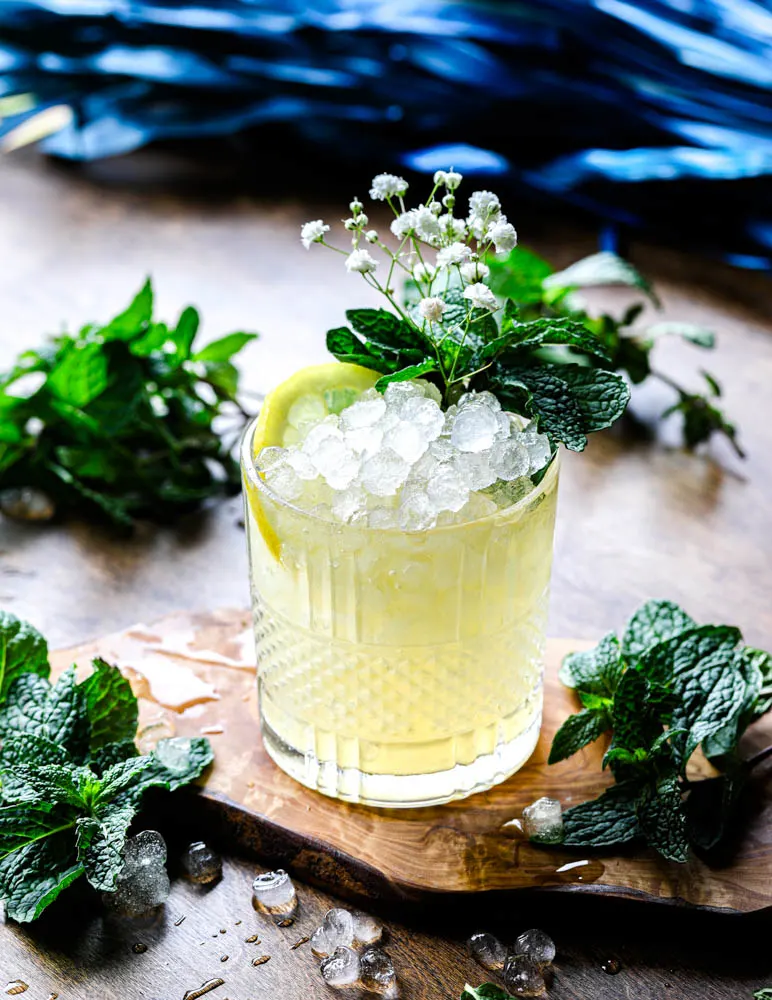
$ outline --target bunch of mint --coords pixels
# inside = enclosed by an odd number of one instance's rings
[[[665,373],[652,367],[652,351],[658,341],[667,336],[677,336],[702,349],[713,349],[715,337],[712,331],[696,324],[661,321],[640,329],[636,324],[644,309],[643,301],[633,304],[617,317],[605,313],[596,318],[588,314],[576,293],[581,288],[616,285],[627,286],[644,294],[656,308],[661,305],[648,280],[628,262],[608,251],[593,254],[557,273],[543,258],[522,247],[517,247],[504,260],[492,255],[486,259],[490,270],[489,284],[496,294],[515,303],[522,317],[532,321],[539,319],[566,320],[580,324],[602,345],[604,354],[585,352],[587,363],[621,372],[635,385],[653,377],[666,385],[676,394],[676,401],[662,414],[663,418],[675,413],[681,414],[684,444],[692,448],[710,439],[714,433],[725,436],[740,456],[744,454],[737,440],[737,430],[716,404],[722,389],[713,375],[703,369],[704,392],[684,388]]]
[[[0,897],[8,917],[21,922],[33,921],[73,882],[83,875],[95,890],[114,892],[128,829],[140,807],[143,794],[150,786],[174,790],[197,778],[214,758],[208,741],[203,738],[162,740],[151,754],[140,756],[134,743],[138,716],[137,701],[120,670],[97,658],[93,663],[93,672],[79,684],[73,668],[63,673],[55,685],[50,684],[46,641],[33,627],[5,612],[0,612],[0,855]]]
[[[692,847],[708,850],[720,842],[729,826],[740,793],[756,758],[746,762],[740,758],[737,745],[746,727],[772,707],[772,658],[768,653],[743,645],[740,630],[729,626],[697,625],[682,609],[668,601],[648,601],[631,617],[621,640],[609,632],[594,649],[566,656],[560,674],[562,682],[575,690],[584,708],[564,722],[554,738],[548,763],[564,760],[606,732],[613,734],[602,765],[611,769],[616,783],[595,800],[568,809],[564,816],[564,845],[611,849],[632,841],[644,841],[670,861],[685,862]],[[695,782],[686,777],[687,765],[698,747],[720,773],[716,776]]]
[[[239,491],[239,469],[214,423],[228,409],[243,418],[245,414],[237,400],[238,373],[231,360],[256,334],[234,332],[197,350],[193,347],[199,326],[199,314],[189,305],[173,327],[153,319],[153,291],[149,279],[126,309],[104,326],[86,325],[75,335],[58,335],[43,350],[22,352],[13,369],[0,377],[0,489],[30,489],[42,491],[61,513],[98,517],[129,528],[137,517],[169,522],[213,496]]]

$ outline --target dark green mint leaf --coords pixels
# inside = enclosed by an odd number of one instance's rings
[[[218,339],[208,344],[194,355],[191,360],[201,362],[220,362],[229,361],[232,357],[243,349],[246,344],[258,338],[257,333],[235,332]]]
[[[100,331],[105,340],[131,340],[143,331],[146,325],[151,322],[153,306],[153,290],[149,277],[125,311],[119,314],[104,327]]]
[[[93,661],[94,672],[78,687],[82,695],[90,733],[89,749],[92,753],[107,744],[133,740],[136,733],[138,717],[137,701],[128,682],[118,668],[98,658]]]
[[[63,748],[47,739],[29,734],[11,734],[4,737],[0,754],[0,802],[10,803],[35,802],[39,800],[39,796],[34,786],[17,773],[16,769],[25,765],[64,764],[67,760],[67,755]]]
[[[620,644],[614,633],[610,632],[605,635],[593,649],[567,655],[563,661],[559,675],[563,684],[578,691],[582,694],[596,695],[606,699],[613,697],[625,666],[622,661]]]
[[[34,793],[34,801],[41,806],[51,803],[77,809],[88,808],[88,794],[94,777],[87,768],[74,766],[71,762],[50,764],[18,764],[7,772],[14,780],[13,789],[24,788],[24,795],[17,801],[30,801],[30,796],[26,792],[27,788]],[[3,800],[12,805],[16,804],[11,788],[3,781]]]
[[[38,812],[34,819],[26,814],[21,820],[30,832],[30,837],[24,844],[4,854],[0,846],[0,897],[4,902],[6,916],[21,923],[33,921],[74,881],[83,874],[84,869],[77,859],[74,840],[70,832],[74,827],[74,819],[70,822],[56,812],[42,814]],[[29,814],[29,807],[23,807],[23,813]],[[2,844],[2,833],[0,829],[0,845]]]
[[[467,983],[461,995],[461,1000],[514,1000],[504,989],[497,985],[492,983],[486,983],[474,988]]]
[[[46,679],[50,673],[47,645],[44,637],[28,623],[20,620],[8,612],[0,611],[0,705],[4,700],[13,682],[23,673],[35,673]]]
[[[689,845],[687,836],[685,811],[683,806],[680,786],[677,775],[670,775],[658,781],[656,785],[646,789],[637,804],[637,815],[641,830],[649,845],[655,849],[668,860],[683,863],[688,859]]]
[[[372,350],[364,343],[348,328],[342,327],[328,331],[326,338],[327,349],[338,361],[356,364],[387,374],[393,372],[399,368],[398,362],[393,357],[386,357],[383,353]]]
[[[636,839],[641,836],[635,805],[637,794],[637,787],[618,784],[613,786],[596,799],[568,809],[564,815],[564,837],[563,842],[566,846],[589,847],[614,847]]]
[[[695,627],[695,623],[691,617],[673,602],[661,600],[650,600],[640,607],[628,622],[622,641],[623,655],[629,659],[638,657],[651,647]]]
[[[486,260],[490,270],[489,285],[496,295],[512,300],[520,306],[534,306],[542,303],[544,294],[542,284],[544,279],[551,274],[553,269],[547,261],[524,247],[516,246],[504,260],[491,254]]]
[[[151,756],[151,765],[141,772],[139,785],[143,789],[154,786],[167,787],[172,791],[191,783],[212,763],[214,756],[209,741],[204,738],[175,737],[159,741]]]
[[[102,393],[108,387],[107,362],[101,343],[75,343],[68,345],[54,370],[48,378],[47,387],[61,400],[77,408],[84,407]]]
[[[569,347],[604,361],[610,360],[607,350],[598,338],[591,333],[585,325],[569,318],[545,318],[528,322],[512,322],[505,333],[486,344],[480,351],[480,360],[488,360],[503,354],[517,364],[517,353],[531,351],[547,346]]]
[[[639,749],[647,750],[662,734],[662,724],[659,717],[659,704],[652,703],[650,683],[646,676],[635,669],[628,669],[619,682],[614,696],[612,715],[614,735],[614,746],[623,747],[631,751]]]
[[[568,758],[590,743],[594,741],[610,728],[611,723],[608,713],[603,711],[590,711],[586,710],[568,717],[561,726],[555,735],[550,752],[548,763],[553,764]]]
[[[429,373],[437,370],[437,362],[432,359],[427,359],[419,364],[412,365],[391,374],[382,376],[376,383],[375,387],[378,391],[383,392],[388,384],[392,382],[407,381],[420,378]]]
[[[425,342],[418,329],[387,310],[381,309],[356,309],[346,311],[346,317],[356,333],[364,337],[369,344],[377,347],[400,352],[411,348],[420,350],[423,354],[425,348]]]
[[[198,331],[200,323],[200,318],[196,309],[188,305],[181,313],[175,330],[170,332],[170,337],[176,347],[174,358],[178,362],[189,359],[193,342]]]
[[[106,744],[90,754],[89,759],[89,766],[102,776],[106,770],[116,764],[138,756],[138,750],[133,740],[126,740],[121,742]]]
[[[0,706],[0,730],[5,736],[27,734],[41,737],[59,745],[76,755],[85,749],[84,744],[88,737],[81,722],[81,697],[76,685],[74,669],[70,669],[61,676],[53,688],[46,679],[31,673],[21,675],[12,684],[5,703]]]
[[[646,293],[655,304],[659,305],[658,299],[647,279],[631,264],[612,252],[604,251],[590,255],[575,263],[564,270],[545,277],[542,285],[546,291],[559,291],[575,288],[598,286],[622,285],[636,288]]]
[[[96,890],[110,892],[115,891],[117,878],[123,867],[122,853],[126,840],[126,835],[137,809],[132,802],[103,812],[99,815],[83,816],[78,819],[76,831],[76,844],[78,857],[84,869],[89,883]]]

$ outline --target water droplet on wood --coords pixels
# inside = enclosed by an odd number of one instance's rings
[[[609,958],[601,963],[601,968],[607,975],[616,975],[621,971],[622,965],[618,959],[614,958]]]
[[[139,942],[132,944],[132,950],[134,954],[144,954],[148,950],[146,944]]]
[[[252,966],[260,966],[266,963],[270,960],[270,956],[266,955],[257,958],[252,961]]]
[[[220,978],[207,981],[203,985],[197,989],[189,990],[184,994],[183,1000],[197,1000],[217,988],[223,985],[225,981]]]
[[[253,934],[245,939],[245,943],[260,943],[259,938],[257,934]]]
[[[290,950],[295,950],[302,946],[302,945],[306,943],[311,939],[307,936],[304,936],[299,939],[292,945]]]
[[[6,993],[9,995],[14,996],[22,994],[28,990],[29,988],[28,984],[20,980],[16,980],[8,983],[6,987]]]

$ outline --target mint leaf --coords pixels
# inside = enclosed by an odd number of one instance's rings
[[[495,255],[488,256],[485,261],[490,268],[489,285],[496,295],[513,300],[523,306],[533,306],[541,304],[544,295],[543,282],[552,272],[553,268],[546,260],[524,247],[517,246],[503,259]]]
[[[78,819],[76,830],[76,841],[77,853],[90,884],[96,890],[108,892],[115,891],[117,879],[123,867],[122,853],[125,845],[127,832],[136,812],[135,804],[129,803],[121,807],[106,810],[99,816],[85,816]]]
[[[414,348],[424,353],[425,341],[416,328],[385,309],[356,309],[346,311],[346,318],[356,332],[365,338],[370,345],[402,352],[407,348]]]
[[[388,384],[392,382],[408,381],[419,378],[433,371],[437,371],[437,363],[432,359],[428,359],[418,364],[412,365],[391,374],[382,376],[376,383],[375,387],[378,391],[383,392]]]
[[[83,749],[84,735],[81,719],[81,701],[76,685],[74,668],[63,673],[54,687],[47,680],[33,673],[22,674],[12,684],[5,703],[0,708],[0,732],[6,735],[32,734],[61,745],[71,752]]]
[[[100,774],[114,765],[139,755],[137,748],[132,739],[119,742],[107,744],[89,754],[89,766]]]
[[[627,659],[639,656],[651,647],[676,636],[695,627],[695,623],[691,617],[673,602],[660,600],[650,600],[638,609],[628,622],[622,641],[623,654]]]
[[[120,313],[104,327],[99,331],[105,340],[130,340],[136,337],[139,332],[143,332],[145,327],[151,321],[153,308],[153,292],[151,280],[148,278],[127,309]]]
[[[564,814],[564,833],[563,844],[567,846],[586,847],[615,847],[641,837],[641,831],[636,812],[637,789],[623,784],[618,784],[613,786],[596,799],[568,809]]]
[[[209,343],[192,357],[192,361],[203,362],[222,362],[230,360],[232,356],[242,350],[245,345],[259,337],[256,333],[237,332],[225,336]]]
[[[623,747],[630,751],[638,749],[648,750],[662,735],[662,725],[659,715],[659,705],[651,702],[651,685],[646,676],[635,669],[629,669],[623,675],[617,687],[613,701],[612,717],[614,734],[614,746]]]
[[[609,700],[614,694],[624,669],[619,641],[613,633],[607,633],[592,650],[569,654],[564,658],[559,675],[561,682],[567,686],[575,689],[582,694],[593,694]]]
[[[473,987],[468,984],[466,984],[461,995],[461,1000],[513,1000],[510,994],[496,984],[490,983],[485,983],[478,987]]]
[[[772,988],[763,988],[753,993],[753,1000],[772,1000]]]
[[[548,760],[548,764],[554,764],[571,756],[586,745],[593,742],[611,727],[611,719],[606,711],[586,710],[568,717],[557,731],[553,741]]]
[[[46,678],[50,672],[47,645],[41,634],[28,623],[20,620],[8,612],[0,611],[0,705],[5,698],[12,684],[22,673],[31,672]]]
[[[159,742],[150,756],[151,765],[142,772],[140,786],[144,789],[153,786],[166,787],[172,791],[191,783],[212,763],[214,756],[209,741],[204,738],[173,737]]]
[[[84,700],[85,712],[90,731],[89,748],[92,752],[108,744],[132,740],[137,730],[138,712],[137,701],[128,682],[117,667],[98,658],[93,661],[94,671],[78,688]]]
[[[37,813],[32,818],[26,808],[18,826],[29,833],[26,843],[11,851],[3,852],[2,818],[0,821],[0,898],[4,903],[6,916],[21,923],[33,921],[73,882],[83,874],[84,868],[78,860],[73,839],[69,832],[74,828],[75,822],[56,812]]]
[[[46,386],[60,399],[74,407],[83,408],[107,389],[108,375],[107,360],[101,343],[76,343],[67,346],[60,356],[56,367],[47,380]]]
[[[563,291],[573,288],[620,285],[636,288],[646,293],[655,304],[659,304],[657,297],[647,279],[631,264],[612,252],[602,251],[582,259],[562,271],[548,275],[542,280],[543,288],[549,291]]]
[[[647,789],[637,803],[636,811],[641,830],[649,845],[656,849],[667,860],[683,863],[688,859],[689,847],[686,825],[686,817],[682,800],[681,788],[677,775],[673,774],[661,779],[654,787]]]
[[[664,321],[651,325],[646,330],[646,335],[651,343],[664,336],[676,336],[703,348],[710,349],[715,346],[715,333],[711,330],[700,325],[690,323],[669,321]]]
[[[193,342],[198,331],[200,323],[200,318],[196,308],[188,306],[182,311],[175,329],[168,334],[176,347],[174,358],[177,363],[189,359]]]
[[[527,352],[550,346],[569,347],[582,353],[590,355],[604,361],[610,361],[608,353],[601,341],[582,324],[569,318],[548,318],[523,323],[510,320],[506,325],[506,332],[483,346],[479,353],[480,360],[486,360],[503,355],[517,364],[517,355],[521,352]]]
[[[387,357],[381,352],[370,348],[348,328],[342,327],[328,331],[326,338],[327,349],[338,361],[360,365],[379,372],[390,373],[399,369],[399,363],[392,357]]]

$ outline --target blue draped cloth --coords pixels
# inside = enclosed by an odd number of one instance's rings
[[[772,255],[772,8],[768,0],[503,0],[325,0],[311,4],[283,0],[0,0],[0,95],[33,92],[40,107],[65,103],[75,110],[72,124],[43,141],[48,153],[78,161],[122,154],[155,140],[243,135],[264,156],[260,136],[266,127],[284,126],[300,149],[324,147],[325,156],[426,172],[451,165],[467,174],[489,175],[590,211],[607,222],[686,243],[745,267],[769,268]],[[19,124],[30,111],[0,121],[0,135]]]

